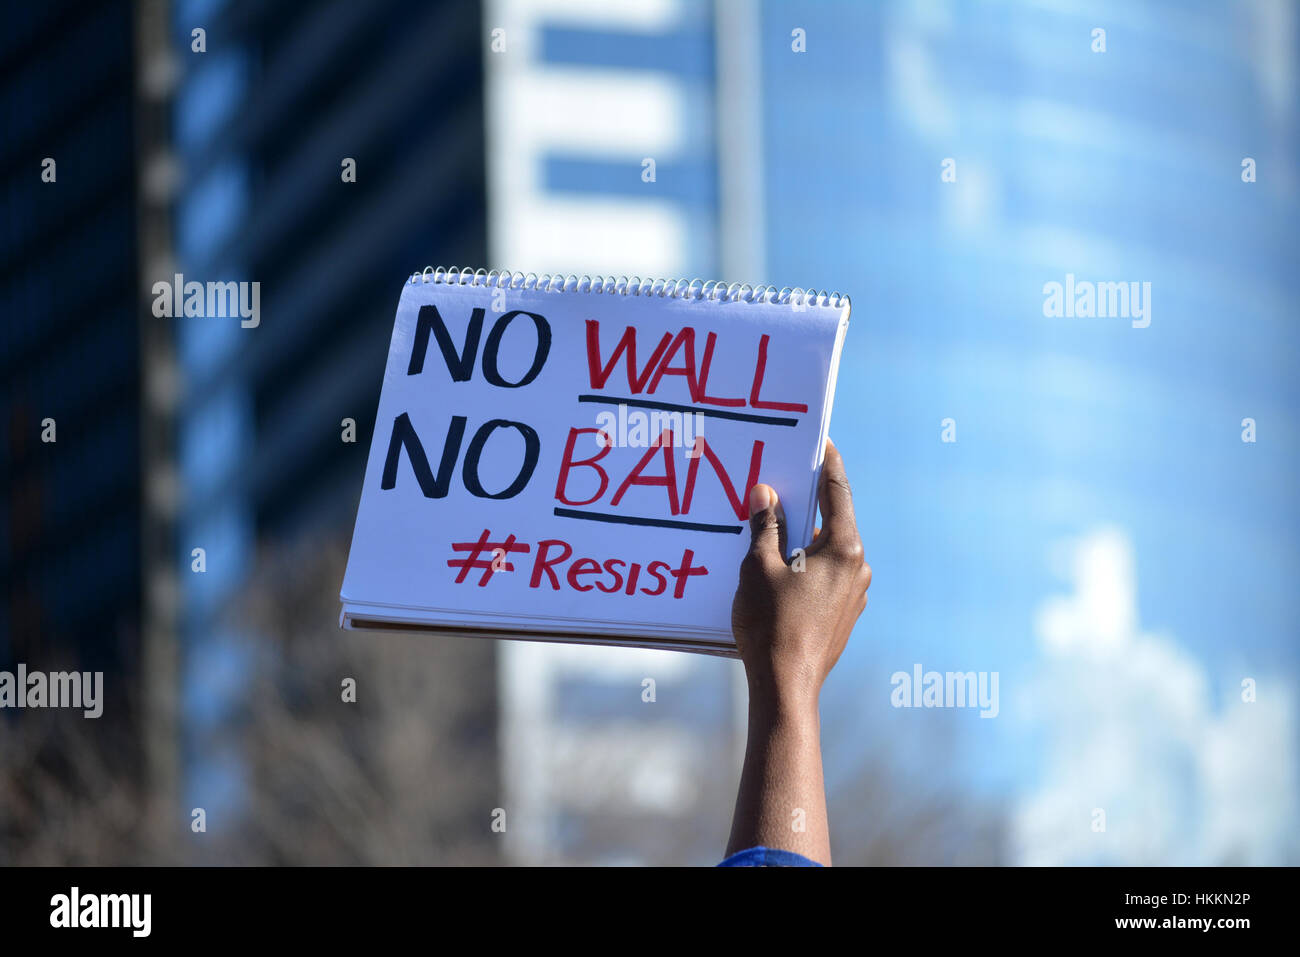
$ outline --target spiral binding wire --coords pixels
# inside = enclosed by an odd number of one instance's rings
[[[409,282],[452,284],[548,292],[576,292],[599,295],[629,295],[704,301],[736,301],[787,304],[802,306],[830,306],[838,308],[849,305],[849,297],[839,293],[788,287],[710,281],[677,279],[641,279],[637,277],[612,277],[525,273],[494,270],[430,266],[411,275]]]

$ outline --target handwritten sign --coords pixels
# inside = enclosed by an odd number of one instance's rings
[[[730,602],[747,543],[747,492],[760,480],[776,487],[784,503],[793,543],[812,535],[817,475],[829,419],[838,355],[848,320],[847,301],[772,302],[617,292],[511,288],[466,282],[424,282],[406,284],[398,308],[343,589],[344,624],[350,627],[401,626],[634,645],[730,651]]]

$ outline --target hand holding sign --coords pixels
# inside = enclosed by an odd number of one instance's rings
[[[549,281],[532,285],[455,275],[406,285],[398,310],[342,597],[346,627],[401,627],[557,640],[579,640],[735,654],[728,618],[731,576],[744,553],[743,523],[759,472],[798,508],[795,529],[805,540],[811,533],[815,485],[849,305],[835,296],[771,302],[769,294],[704,294],[671,286],[643,296],[636,287],[598,281],[583,292]]]
[[[826,525],[793,563],[785,558],[785,515],[774,489],[757,484],[750,493],[751,546],[740,568],[740,582],[732,602],[732,628],[751,683],[751,700],[773,708],[815,708],[822,683],[842,653],[853,626],[866,604],[872,569],[865,562],[841,455],[828,439],[819,488],[819,502]],[[773,700],[780,693],[786,700]]]
[[[732,610],[733,630],[749,683],[748,738],[728,854],[769,847],[792,852],[829,865],[830,848],[821,759],[818,701],[821,686],[844,649],[853,626],[865,606],[871,577],[855,522],[850,491],[839,452],[828,439],[818,494],[825,527],[792,563],[784,558],[785,515],[778,496],[769,486],[757,485],[750,492],[751,545],[742,565]],[[791,808],[802,815],[803,828],[790,828]]]

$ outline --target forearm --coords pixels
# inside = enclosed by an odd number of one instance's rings
[[[749,685],[748,739],[727,856],[758,847],[795,853],[827,866],[831,861],[820,742],[818,700],[823,683],[844,649],[854,624],[865,606],[872,569],[865,563],[841,456],[828,439],[818,490],[818,505],[825,523],[794,565],[786,557],[786,524],[779,498],[772,487],[756,483],[749,492],[751,544],[742,564],[732,607],[732,628]],[[754,854],[740,860],[761,860],[764,855]]]
[[[792,851],[828,866],[831,862],[819,732],[819,717],[815,699],[784,703],[750,689],[748,740],[727,855],[758,845]]]

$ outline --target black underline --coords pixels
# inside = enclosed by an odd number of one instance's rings
[[[695,531],[721,533],[740,534],[743,526],[698,523],[675,520],[622,515],[609,513],[593,512],[556,507],[553,512],[557,516],[609,523],[674,528]]]
[[[770,416],[685,405],[642,399],[610,397],[591,394],[578,395],[579,402],[621,405],[687,413],[762,424],[797,427],[799,420],[796,418]]]

